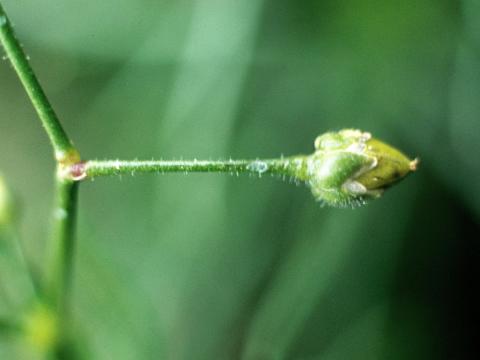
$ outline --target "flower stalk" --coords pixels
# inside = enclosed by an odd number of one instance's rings
[[[133,175],[139,173],[164,173],[217,172],[235,174],[248,173],[260,176],[267,174],[289,177],[296,181],[306,183],[311,189],[315,199],[327,205],[338,207],[363,205],[369,199],[380,197],[386,189],[416,169],[419,160],[411,160],[397,149],[372,137],[370,133],[349,129],[336,132],[328,132],[315,139],[315,150],[313,154],[292,156],[275,159],[239,160],[213,161],[206,160],[170,161],[162,160],[130,161],[116,160],[79,162],[63,169],[62,176],[73,181],[78,181],[90,178],[115,175]]]

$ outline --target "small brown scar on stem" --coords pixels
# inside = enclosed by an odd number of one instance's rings
[[[72,164],[68,167],[68,172],[72,180],[77,181],[84,180],[87,176],[86,167],[86,163],[85,161],[81,161],[76,163]]]

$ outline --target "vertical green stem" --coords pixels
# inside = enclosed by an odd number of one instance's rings
[[[54,148],[56,159],[60,162],[68,162],[71,157],[77,158],[75,150],[69,138],[60,123],[55,113],[29,63],[28,59],[15,35],[11,24],[1,4],[0,5],[0,41],[4,48],[7,55],[24,87],[35,109],[38,114]]]
[[[61,350],[68,332],[68,324],[69,300],[73,265],[74,243],[74,230],[78,188],[78,184],[69,179],[62,177],[62,170],[80,161],[80,156],[62,126],[29,63],[28,59],[15,35],[11,24],[1,4],[0,5],[0,42],[3,46],[8,57],[27,93],[46,131],[54,150],[58,169],[57,173],[54,215],[54,227],[51,242],[51,258],[48,265],[45,290],[42,294],[58,321],[58,331],[60,335],[59,343],[55,347],[54,352]]]
[[[47,301],[51,304],[63,320],[68,309],[69,298],[73,266],[74,242],[74,234],[78,188],[78,183],[73,181],[58,179],[56,185],[56,198],[53,216],[54,225],[52,241],[51,258],[49,262],[50,267],[47,276],[47,286],[46,293]]]

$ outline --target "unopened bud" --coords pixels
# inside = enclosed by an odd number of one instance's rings
[[[418,159],[411,160],[398,150],[372,137],[370,133],[351,129],[347,129],[336,132],[329,132],[318,137],[315,141],[315,153],[302,159],[303,166],[299,178],[305,181],[310,185],[312,192],[316,199],[332,206],[354,206],[364,204],[368,199],[379,197],[385,189],[402,179],[409,173],[415,170],[418,164]]]

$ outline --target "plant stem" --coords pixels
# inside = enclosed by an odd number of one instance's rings
[[[56,185],[56,200],[54,210],[54,227],[53,231],[51,255],[49,272],[47,275],[47,288],[46,293],[47,301],[52,305],[63,321],[65,317],[65,313],[68,308],[70,290],[73,266],[74,242],[74,234],[78,188],[78,183],[67,180],[58,179]]]
[[[0,41],[28,95],[48,135],[54,149],[59,171],[65,167],[80,161],[80,156],[63,128],[30,65],[28,59],[15,35],[10,21],[0,3]],[[76,211],[76,202],[78,185],[72,181],[58,176],[56,186],[56,202],[54,212],[54,232],[52,240],[52,258],[47,276],[48,282],[45,296],[58,312],[62,313],[66,310],[68,294],[70,285],[73,255],[73,236]]]
[[[147,161],[124,161],[118,160],[96,161],[90,161],[74,165],[70,171],[74,179],[80,180],[86,177],[91,178],[101,176],[143,173],[158,173],[181,172],[185,173],[194,172],[219,172],[235,174],[244,173],[252,173],[260,176],[264,174],[293,175],[295,169],[304,165],[300,157],[291,158],[248,160],[237,160],[215,161],[204,160],[172,161],[155,160]]]
[[[0,41],[4,48],[6,53],[23,85],[49,137],[55,152],[55,156],[58,162],[62,162],[69,163],[71,158],[79,158],[77,153],[73,145],[59,121],[57,116],[54,111],[43,90],[30,65],[28,59],[15,35],[11,24],[1,4],[0,5]]]

